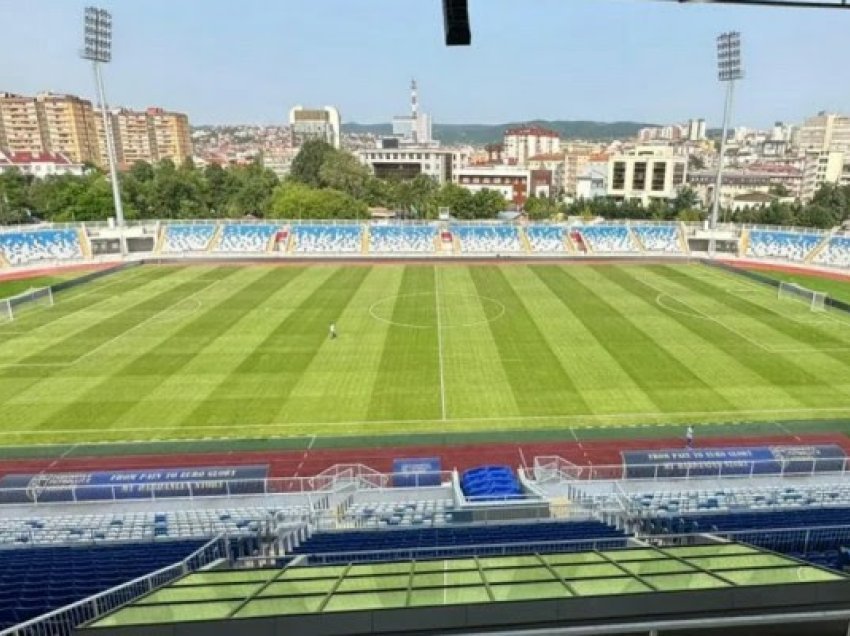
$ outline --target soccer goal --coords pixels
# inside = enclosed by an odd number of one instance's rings
[[[53,306],[54,302],[53,292],[51,287],[41,287],[37,288],[31,288],[26,291],[10,297],[0,299],[0,322],[14,320],[17,315],[24,306],[34,305]]]
[[[794,283],[788,282],[781,282],[778,289],[778,297],[780,300],[785,299],[790,299],[799,300],[805,302],[809,305],[811,311],[825,311],[826,305],[827,294],[822,292],[815,291]]]

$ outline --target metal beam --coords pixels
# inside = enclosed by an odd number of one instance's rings
[[[685,4],[726,4],[746,6],[748,5],[757,6],[778,7],[799,8],[822,9],[850,9],[850,0],[667,0]]]
[[[443,10],[445,34],[445,42],[447,46],[467,46],[471,44],[471,32],[469,20],[468,4],[468,0],[443,0]]]

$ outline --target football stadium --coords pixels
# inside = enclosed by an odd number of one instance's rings
[[[553,175],[567,166],[567,151],[499,162],[504,146],[480,143],[481,165],[462,165],[434,138],[411,81],[411,116],[395,117],[390,138],[350,132],[364,165],[340,148],[339,111],[293,107],[286,149],[294,152],[281,180],[260,160],[196,169],[190,147],[178,166],[169,158],[126,160],[143,146],[178,147],[180,112],[108,110],[100,68],[111,61],[112,14],[89,6],[81,56],[94,67],[102,124],[88,101],[52,94],[31,99],[0,91],[0,244],[0,636],[454,635],[848,636],[850,628],[850,165],[828,148],[802,155],[790,171],[772,166],[761,191],[730,198],[720,220],[724,157],[749,162],[743,134],[726,134],[733,87],[728,83],[723,129],[707,137],[705,119],[628,137],[666,148],[654,164],[646,147],[609,164],[623,196],[601,195],[595,208],[575,191],[572,209],[554,193]],[[93,149],[78,174],[37,172],[64,169],[49,152],[7,149],[22,138],[70,144],[60,105],[79,110]],[[471,34],[466,0],[442,0],[446,45],[469,45]],[[360,185],[407,196],[395,209],[369,204],[319,180]],[[718,37],[721,82],[741,80],[739,32]],[[243,207],[195,207],[194,188],[233,188]],[[727,3],[849,9],[847,0],[716,0]],[[759,147],[774,159],[792,146],[780,121]],[[686,168],[714,187],[711,216],[685,181]],[[554,144],[559,134],[530,124],[504,133]],[[512,206],[473,212],[440,204],[447,190],[462,205]],[[746,221],[768,210],[795,211],[769,224]],[[789,173],[812,198],[794,200],[784,185]],[[416,208],[412,182],[428,193],[428,210]],[[729,189],[758,181],[741,167]],[[215,70],[216,91],[230,89],[225,68]],[[40,202],[54,214],[41,218],[21,202]],[[137,145],[115,144],[135,125]],[[840,116],[820,114],[824,126],[839,128]],[[225,125],[228,145],[239,146],[241,136]],[[108,215],[91,211],[112,193]],[[299,157],[315,179],[297,178]],[[609,157],[624,144],[604,137]],[[47,10],[32,23],[62,20]],[[740,145],[725,156],[727,137]]]
[[[537,632],[558,633],[845,633],[848,620],[850,491],[846,476],[850,403],[850,243],[842,234],[728,225],[711,255],[702,225],[684,223],[220,222],[161,221],[0,231],[2,270],[0,548],[4,634],[95,634],[284,633],[313,634]]]

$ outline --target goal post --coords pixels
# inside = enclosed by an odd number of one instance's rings
[[[779,285],[778,290],[778,297],[780,300],[785,299],[792,299],[805,302],[808,304],[811,311],[825,311],[826,307],[826,301],[828,294],[812,290],[795,283],[782,281]]]
[[[21,308],[29,305],[54,306],[54,298],[52,288],[48,286],[46,287],[31,288],[24,292],[8,297],[0,299],[0,321],[10,321],[14,320]]]

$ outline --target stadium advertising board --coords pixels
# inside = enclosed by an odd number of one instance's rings
[[[439,486],[441,482],[441,458],[401,458],[393,460],[393,487]]]
[[[235,467],[226,466],[158,469],[151,470],[76,472],[32,474],[9,474],[0,478],[0,503],[10,503],[84,501],[200,496],[212,496],[230,494],[248,494],[264,492],[268,465],[246,465]]]
[[[638,478],[698,476],[825,472],[841,471],[846,454],[839,445],[741,447],[737,448],[677,449],[636,451],[622,451],[625,478]]]

